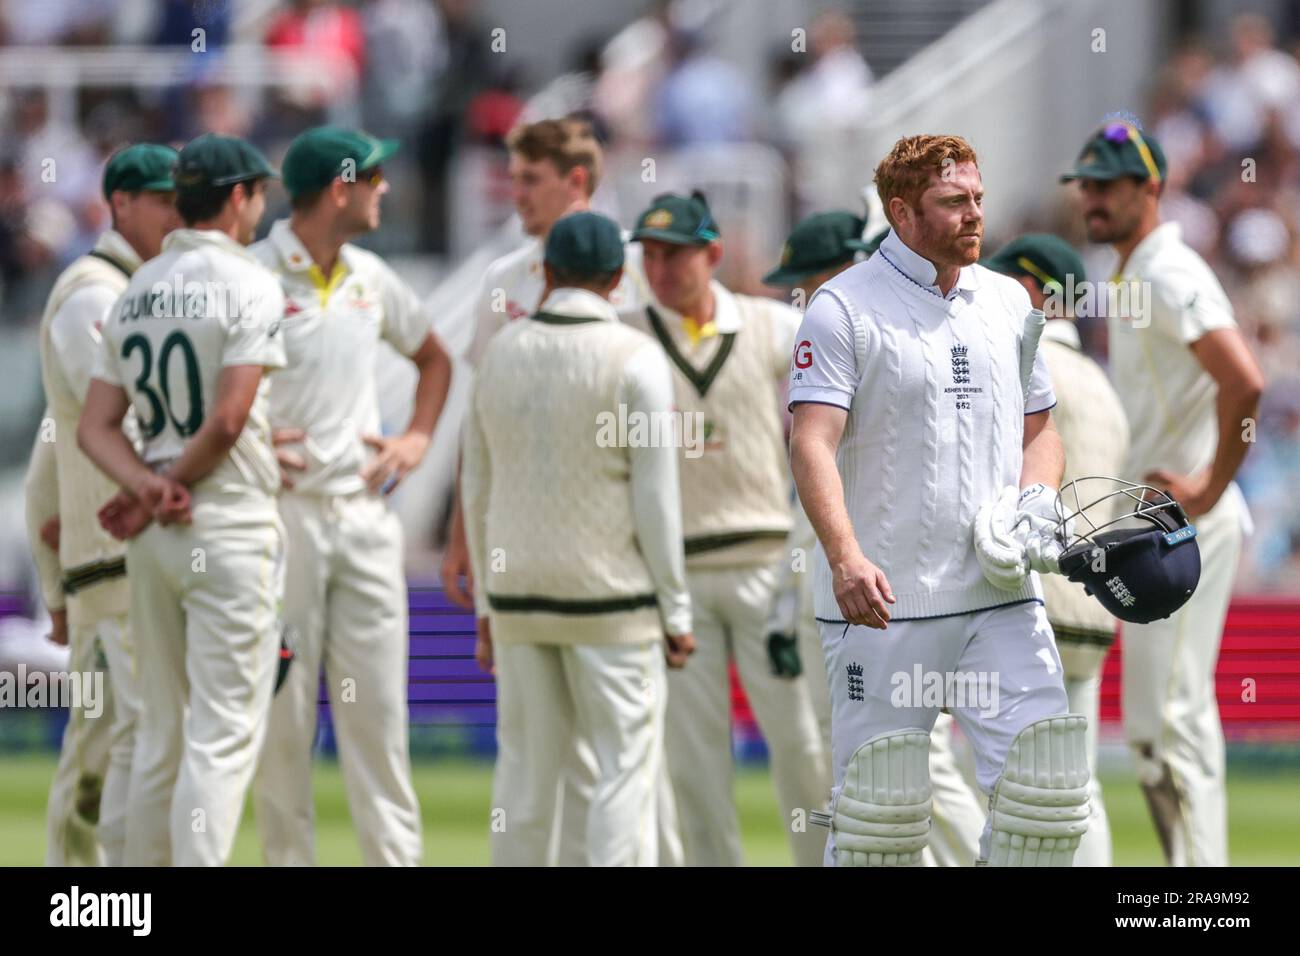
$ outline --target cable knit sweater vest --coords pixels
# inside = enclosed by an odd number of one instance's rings
[[[509,382],[508,386],[477,391],[474,409],[486,437],[491,474],[485,533],[485,587],[494,615],[494,638],[509,642],[568,643],[633,643],[662,637],[654,584],[635,540],[627,448],[603,445],[597,440],[603,416],[617,415],[621,376],[629,358],[638,349],[652,347],[644,336],[612,321],[540,315],[508,325],[486,353],[480,374],[488,381]]]
[[[739,331],[718,335],[718,344],[707,363],[695,366],[680,350],[666,319],[652,308],[625,320],[654,336],[666,350],[673,369],[675,408],[685,416],[702,416],[704,435],[701,455],[683,446],[680,459],[685,549],[688,568],[749,566],[777,561],[791,526],[788,460],[778,393],[771,369],[789,361],[784,345],[776,343],[768,308],[783,308],[782,304],[762,298],[733,294],[743,322]]]
[[[864,555],[883,569],[898,602],[890,608],[894,620],[918,619],[970,612],[1040,597],[1035,574],[1017,592],[999,589],[985,580],[974,553],[972,525],[977,511],[1006,485],[1018,485],[1022,461],[1024,398],[1019,381],[1018,354],[1026,308],[1023,291],[1013,280],[978,267],[979,286],[970,302],[960,293],[948,301],[910,281],[878,254],[823,285],[817,295],[833,296],[853,320],[857,369],[862,374],[837,455],[849,515]],[[814,564],[815,610],[819,620],[842,621],[824,552],[819,544]]]
[[[77,447],[76,431],[82,408],[80,400],[56,368],[56,359],[50,338],[52,318],[73,293],[89,284],[104,284],[120,294],[130,281],[125,269],[97,256],[87,255],[76,260],[61,274],[49,296],[40,327],[40,349],[45,393],[54,424],[54,443],[59,479],[60,557],[70,625],[85,626],[105,617],[126,614],[129,602],[125,570],[125,547],[100,526],[96,513],[118,490],[116,484],[99,470]],[[88,335],[83,347],[88,351],[96,347]]]

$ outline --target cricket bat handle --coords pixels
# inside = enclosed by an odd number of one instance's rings
[[[1027,402],[1031,382],[1037,349],[1046,320],[1045,315],[1041,310],[1031,309],[1024,319],[1024,329],[1020,344],[1019,369],[1023,396]]]

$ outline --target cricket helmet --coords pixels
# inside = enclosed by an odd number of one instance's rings
[[[1085,590],[1120,620],[1142,624],[1169,617],[1189,600],[1199,583],[1201,564],[1195,529],[1181,506],[1167,493],[1151,486],[1109,477],[1094,476],[1076,479],[1061,488],[1059,494],[1064,515],[1057,527],[1068,543],[1058,562],[1062,573],[1070,580],[1084,585]]]

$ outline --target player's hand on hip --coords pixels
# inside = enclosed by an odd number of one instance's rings
[[[39,530],[39,536],[41,541],[48,547],[56,552],[59,550],[61,525],[59,515],[54,515],[43,524]]]
[[[68,633],[66,609],[50,610],[51,630],[48,636],[50,642],[59,646],[68,646]]]
[[[1156,469],[1146,474],[1141,481],[1165,492],[1177,502],[1191,519],[1198,518],[1213,508],[1220,496],[1213,496],[1208,486],[1209,472],[1194,476],[1182,476],[1164,469]]]
[[[475,661],[484,672],[495,675],[495,666],[490,621],[489,617],[477,617],[476,622],[477,628],[476,632]]]
[[[1028,564],[1023,540],[1017,535],[1016,524],[1018,489],[1013,486],[1006,486],[997,498],[984,504],[977,513],[973,527],[974,542],[977,559],[986,580],[997,587],[1007,590],[1018,590],[1028,574]]]
[[[895,597],[883,571],[859,552],[833,565],[833,590],[841,612],[848,623],[885,630],[890,619],[889,604],[895,603]]]
[[[362,470],[362,476],[372,492],[391,493],[411,470],[417,466],[427,450],[430,440],[429,435],[416,431],[409,431],[399,436],[389,437],[365,435],[363,441],[378,452]]]
[[[288,491],[294,488],[293,473],[305,471],[307,466],[305,456],[283,446],[302,443],[306,436],[306,432],[300,429],[286,428],[273,431],[272,440],[281,475],[282,487]]]
[[[669,669],[680,669],[684,667],[690,655],[694,653],[695,647],[695,641],[692,632],[688,632],[678,635],[665,634],[665,658]]]

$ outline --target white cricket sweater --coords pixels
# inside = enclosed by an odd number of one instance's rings
[[[965,267],[946,299],[938,292],[934,267],[891,232],[875,255],[824,284],[811,301],[798,334],[791,371],[790,403],[821,402],[850,412],[837,454],[848,514],[864,555],[883,569],[898,602],[890,608],[893,620],[941,617],[1042,598],[1034,574],[1016,592],[999,589],[985,579],[974,552],[972,525],[978,509],[1008,485],[1019,486],[1025,414],[1045,411],[1056,403],[1041,352],[1037,355],[1027,403],[1019,379],[1019,345],[1031,301],[1019,283],[979,266]],[[818,544],[814,563],[815,613],[820,620],[842,622],[824,549]]]
[[[48,299],[39,329],[43,387],[54,428],[53,439],[60,527],[59,560],[70,625],[79,626],[126,613],[129,601],[126,579],[125,547],[101,527],[96,513],[118,490],[116,485],[76,446],[76,430],[98,353],[103,349],[101,327],[141,261],[137,253],[122,236],[111,229],[100,236],[91,253],[74,260],[57,279]]]
[[[650,415],[666,421],[671,414],[672,392],[667,363],[653,340],[618,323],[612,305],[592,293],[562,288],[549,294],[536,316],[507,325],[487,346],[466,419],[462,488],[478,615],[490,617],[495,641],[555,644],[616,644],[652,641],[691,630],[690,607],[685,581],[676,454],[671,428],[659,432],[659,442],[643,427],[637,440],[630,425]]]

